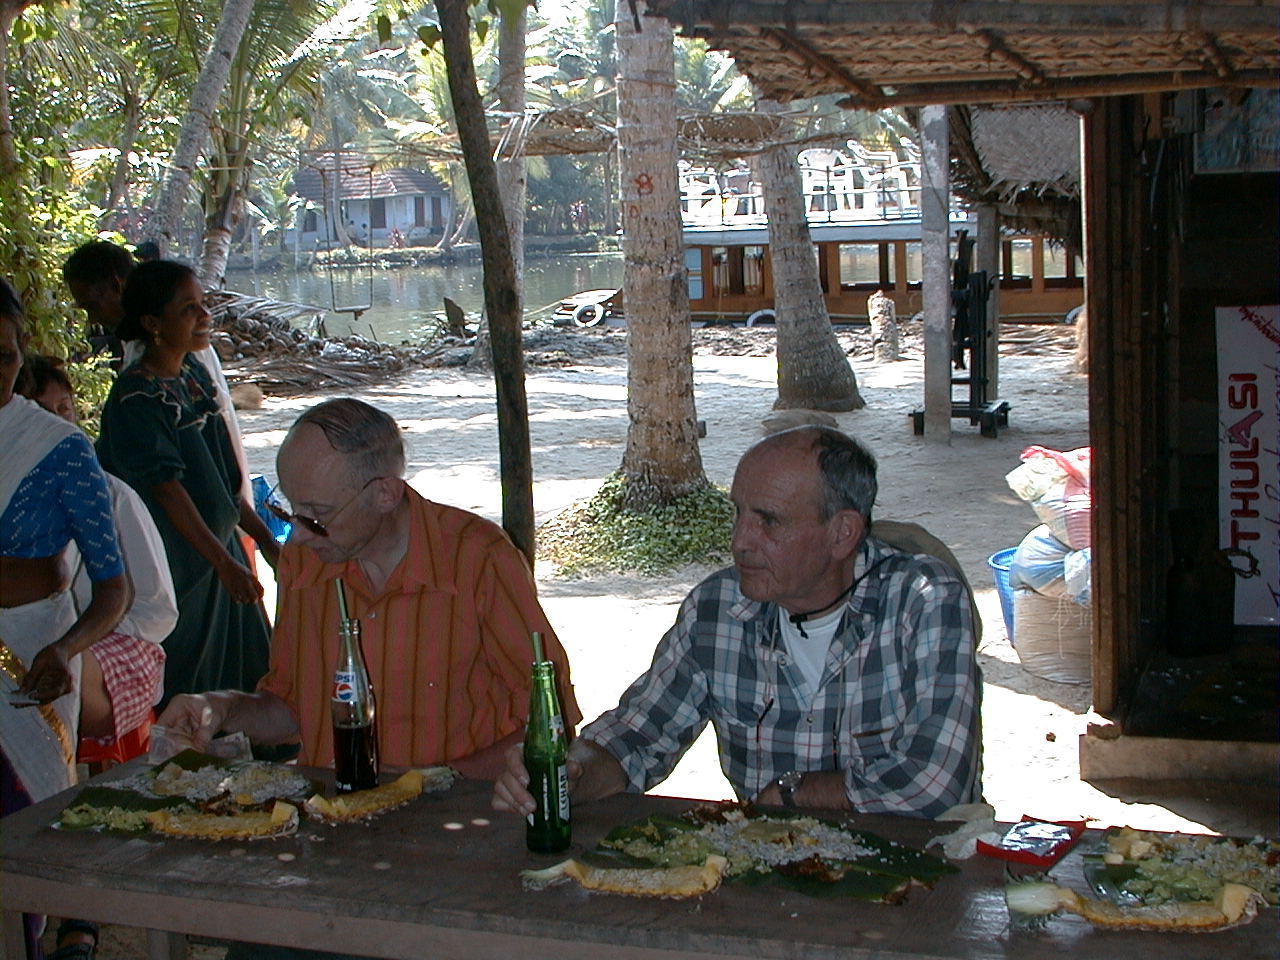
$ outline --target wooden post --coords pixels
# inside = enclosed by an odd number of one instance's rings
[[[504,529],[533,567],[535,555],[532,464],[525,383],[519,284],[496,171],[471,54],[471,30],[466,0],[441,0],[437,4],[449,84],[481,242],[485,312],[488,318],[493,352]]]
[[[989,400],[999,399],[999,342],[1000,332],[999,309],[999,270],[1000,252],[999,219],[996,204],[983,203],[976,206],[977,222],[974,269],[986,272],[989,280],[989,293],[987,305],[987,336],[985,340],[988,383],[986,395]]]
[[[922,179],[922,254],[925,362],[924,433],[926,441],[950,444],[951,437],[951,271],[949,251],[949,134],[946,106],[925,106],[921,111]]]

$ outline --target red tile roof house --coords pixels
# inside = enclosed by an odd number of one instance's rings
[[[336,246],[340,240],[334,217],[340,217],[352,242],[377,247],[394,247],[402,237],[404,243],[420,245],[437,239],[446,228],[452,214],[452,202],[448,189],[429,171],[410,168],[376,169],[372,160],[364,156],[344,154],[338,164],[331,152],[304,156],[295,176],[293,191],[308,201],[307,208],[300,213],[301,245],[309,248]]]

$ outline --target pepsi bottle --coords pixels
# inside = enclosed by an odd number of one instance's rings
[[[335,670],[331,707],[334,747],[335,786],[339,793],[374,788],[378,782],[378,752],[376,731],[374,694],[363,658],[360,642],[360,624],[358,620],[344,619],[341,624],[341,643],[339,659]]]

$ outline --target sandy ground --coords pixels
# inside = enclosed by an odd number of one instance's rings
[[[1043,681],[1024,671],[1007,639],[987,558],[999,549],[1015,545],[1037,522],[1029,506],[1014,496],[1003,478],[1032,443],[1064,450],[1087,444],[1087,380],[1073,371],[1069,336],[1064,329],[1033,353],[1002,347],[999,396],[1011,405],[1009,424],[994,440],[956,419],[950,444],[931,444],[913,435],[909,413],[923,402],[923,365],[919,354],[876,365],[863,352],[852,359],[867,408],[837,416],[841,427],[868,443],[880,460],[879,517],[919,521],[954,550],[975,588],[985,627],[980,651],[984,682],[984,791],[1001,819],[1090,817],[1100,825],[1129,824],[1154,829],[1205,832],[1207,827],[1156,804],[1127,803],[1079,781],[1077,752],[1090,704],[1090,688]],[[588,719],[615,704],[619,694],[645,666],[684,593],[708,571],[692,567],[661,579],[615,576],[570,580],[539,569],[539,586],[546,611],[569,651],[577,696]],[[493,383],[483,375],[455,369],[428,369],[358,395],[392,413],[404,427],[410,444],[409,480],[425,496],[501,519]],[[560,366],[532,366],[527,377],[537,513],[544,520],[575,499],[589,495],[620,463],[627,431],[625,359],[611,342],[607,353]],[[739,454],[757,438],[774,399],[776,370],[770,333],[739,338],[754,355],[694,354],[697,414],[708,422],[701,453],[708,478],[727,487]],[[297,413],[329,394],[322,392],[296,398],[268,399],[262,409],[240,413],[252,467],[274,481],[274,452]],[[704,798],[730,797],[708,731],[655,793]],[[139,936],[124,928],[110,928],[99,957],[142,956]],[[218,948],[195,947],[192,956],[218,957]]]

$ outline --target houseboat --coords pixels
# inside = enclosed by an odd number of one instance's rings
[[[804,200],[830,319],[838,323],[867,321],[867,298],[878,290],[893,298],[899,316],[911,316],[923,310],[919,158],[890,151],[875,153],[850,142],[847,150],[813,149],[800,153]],[[757,322],[771,320],[774,306],[767,223],[760,188],[745,168],[723,172],[686,165],[681,170],[681,205],[692,318],[706,322]],[[1084,300],[1081,260],[1044,236],[1010,235],[1002,237],[999,305],[1001,322],[1053,322],[1071,319]],[[962,206],[954,204],[949,212],[953,253],[961,230],[976,238],[976,216]]]

